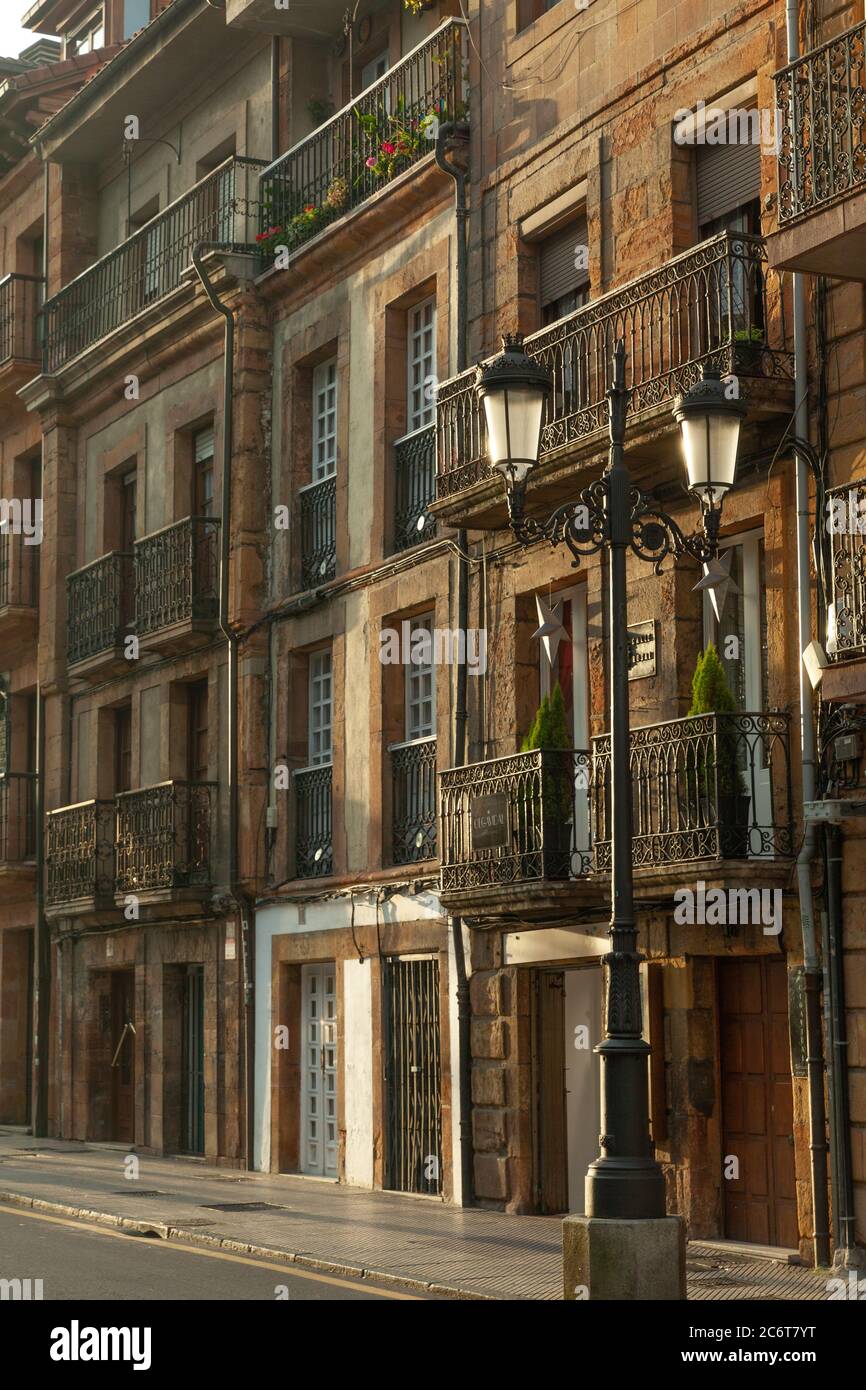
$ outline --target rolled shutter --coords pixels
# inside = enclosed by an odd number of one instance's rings
[[[761,181],[760,159],[761,155],[760,144],[701,145],[697,147],[697,223],[701,227],[760,197]]]
[[[197,432],[194,437],[194,448],[195,462],[199,463],[214,456],[214,430],[212,426]]]
[[[575,267],[576,247],[588,245],[587,221],[585,217],[579,217],[549,237],[541,243],[539,256],[540,268],[540,293],[542,306],[549,304],[588,284],[589,280],[588,270]]]

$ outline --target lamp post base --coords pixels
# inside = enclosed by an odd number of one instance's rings
[[[650,1220],[664,1218],[666,1214],[664,1177],[661,1168],[654,1159],[600,1157],[590,1164],[585,1181],[586,1211],[591,1218],[607,1220]]]
[[[600,1300],[621,1301],[674,1301],[686,1298],[685,1263],[685,1221],[679,1216],[634,1220],[603,1220],[588,1216],[568,1216],[563,1221],[563,1296],[566,1301]]]

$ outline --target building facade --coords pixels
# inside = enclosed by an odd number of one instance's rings
[[[39,337],[1,362],[4,488],[43,503],[39,565],[8,535],[0,618],[4,709],[0,979],[0,1118],[23,1124],[41,1096],[50,1133],[524,1212],[583,1211],[585,1170],[599,1150],[598,1066],[610,908],[609,577],[603,551],[515,541],[501,477],[490,469],[475,366],[516,333],[552,384],[526,510],[540,519],[597,481],[609,457],[607,392],[615,343],[626,346],[627,458],[636,484],[689,535],[701,514],[685,487],[674,401],[708,368],[745,407],[736,483],[723,502],[719,583],[703,588],[694,561],[628,557],[633,849],[653,1146],[688,1233],[853,1260],[866,1239],[866,1006],[861,884],[864,420],[862,22],[851,7],[801,7],[795,36],[766,2],[641,4],[382,2],[278,9],[268,0],[41,3],[26,17],[36,35],[62,34],[57,62],[9,74],[0,105],[37,132],[0,176],[10,297],[38,282]],[[711,642],[721,663],[712,696],[694,673]],[[816,693],[800,673],[808,641]]]

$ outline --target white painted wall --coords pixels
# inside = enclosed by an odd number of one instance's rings
[[[373,1187],[373,1039],[371,969],[370,959],[343,961],[343,1037],[351,1040],[351,1046],[344,1047],[344,1064],[342,1073],[344,1089],[345,1143],[345,1179],[347,1184],[369,1188]]]

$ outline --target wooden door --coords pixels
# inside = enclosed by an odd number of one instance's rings
[[[111,1138],[121,1142],[134,1142],[135,1043],[134,1024],[134,972],[129,970],[113,972],[111,982],[112,1109]]]
[[[730,1239],[797,1249],[798,1243],[794,1158],[792,1086],[790,1066],[786,964],[780,957],[721,961],[719,969],[723,1135],[723,1165],[732,1168],[731,1158],[737,1159],[738,1175],[723,1178],[725,1235]]]
[[[536,1034],[535,1059],[537,1083],[537,1106],[536,1181],[539,1211],[547,1213],[568,1211],[568,1191],[564,1022],[565,985],[563,971],[543,970],[536,973]]]

